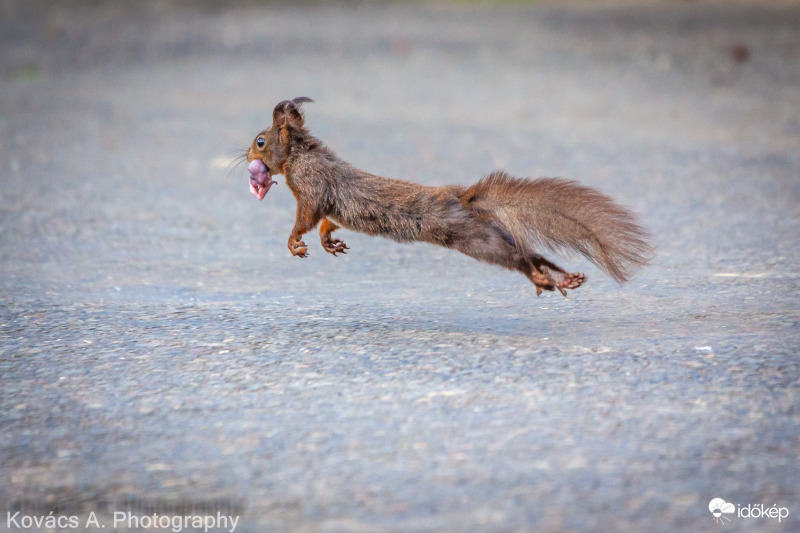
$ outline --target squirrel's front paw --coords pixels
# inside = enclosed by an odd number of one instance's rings
[[[344,242],[338,239],[334,239],[329,236],[327,238],[323,237],[321,240],[322,247],[329,253],[335,256],[338,253],[346,254],[348,252],[344,251],[349,248]]]
[[[298,256],[303,258],[308,257],[307,246],[303,241],[299,240],[290,240],[288,244],[288,248],[290,252],[293,256]]]

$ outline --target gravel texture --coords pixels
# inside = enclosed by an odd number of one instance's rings
[[[369,2],[353,4],[192,3],[0,2],[0,11],[0,531],[10,530],[5,511],[99,517],[108,527],[64,531],[113,531],[110,516],[118,509],[226,508],[242,516],[236,531],[800,531],[800,31],[798,2],[581,2],[485,5]],[[520,176],[566,176],[598,188],[639,212],[658,249],[652,264],[621,288],[581,259],[557,261],[590,277],[570,298],[536,292],[523,277],[429,245],[404,245],[342,231],[350,254],[334,259],[309,235],[310,258],[291,258],[286,246],[295,204],[281,177],[261,204],[249,194],[247,172],[231,162],[269,121],[276,102],[302,94],[315,98],[305,109],[310,129],[347,160],[372,172],[431,184],[470,183],[498,168]],[[717,496],[740,507],[755,504],[788,508],[786,519],[733,517],[725,526],[715,524],[707,506]]]

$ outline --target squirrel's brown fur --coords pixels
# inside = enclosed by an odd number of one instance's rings
[[[585,281],[584,274],[567,272],[539,254],[542,249],[580,252],[619,283],[626,281],[635,270],[647,263],[651,252],[647,234],[631,213],[600,192],[567,180],[553,178],[532,180],[511,177],[503,172],[495,172],[469,187],[459,186],[431,187],[370,174],[354,167],[337,156],[305,128],[299,105],[311,99],[302,97],[278,103],[273,113],[273,125],[257,136],[247,153],[247,161],[260,160],[269,172],[283,174],[297,201],[296,221],[288,242],[290,253],[302,257],[307,257],[307,246],[300,238],[321,222],[319,233],[323,248],[334,255],[345,252],[346,244],[330,236],[339,226],[371,235],[379,235],[403,242],[422,241],[454,249],[479,260],[521,272],[536,285],[537,291],[575,289]]]

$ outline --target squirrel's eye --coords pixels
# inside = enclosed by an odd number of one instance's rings
[[[265,144],[265,140],[263,137],[259,137],[256,142],[256,143],[259,148],[263,148]]]

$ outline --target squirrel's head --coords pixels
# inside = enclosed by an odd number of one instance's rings
[[[300,109],[301,104],[314,101],[306,97],[298,97],[291,100],[286,100],[279,103],[273,111],[273,121],[272,126],[258,134],[247,151],[248,169],[250,176],[250,191],[261,201],[274,183],[270,177],[274,174],[285,174],[285,165],[290,154],[292,145],[304,132],[304,119]]]

